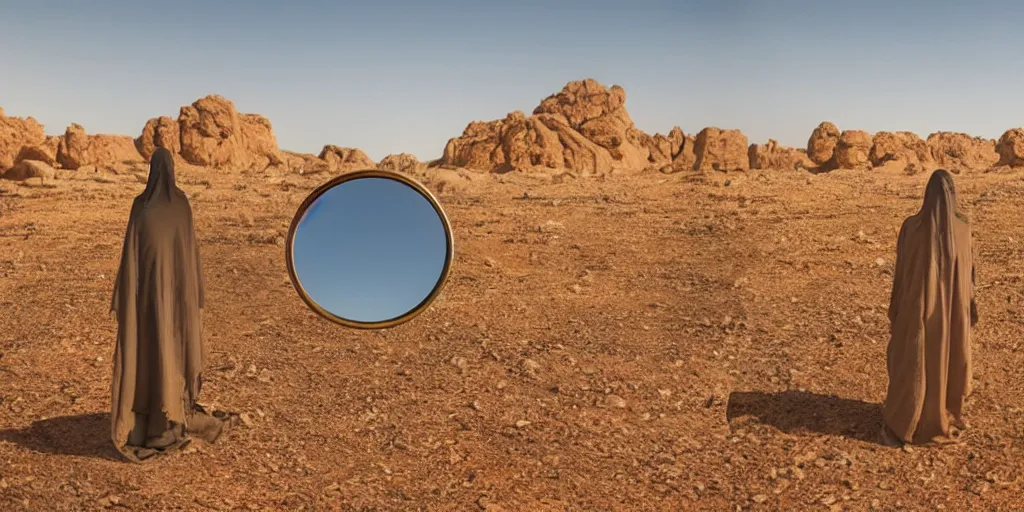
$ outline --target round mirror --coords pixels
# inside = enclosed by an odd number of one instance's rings
[[[424,310],[439,293],[445,283],[454,254],[453,238],[447,216],[433,195],[422,185],[400,174],[377,170],[367,170],[340,175],[316,189],[303,201],[292,222],[286,246],[287,267],[293,284],[303,300],[318,314],[345,326],[368,329],[390,327],[409,320]]]

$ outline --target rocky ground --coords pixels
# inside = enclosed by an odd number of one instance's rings
[[[1021,496],[1024,375],[1021,242],[1024,177],[1018,171],[958,175],[962,206],[974,221],[981,319],[974,337],[977,387],[966,412],[972,427],[960,447],[891,449],[875,442],[886,383],[887,304],[897,228],[919,205],[927,175],[881,169],[813,174],[795,171],[629,173],[586,178],[497,175],[433,169],[419,176],[440,196],[455,230],[457,255],[449,283],[437,302],[410,323],[377,333],[345,329],[313,315],[290,286],[284,264],[283,239],[298,202],[331,174],[221,173],[181,166],[178,184],[190,195],[196,215],[208,287],[204,334],[212,352],[204,398],[218,407],[245,412],[247,422],[215,445],[194,445],[189,452],[154,464],[135,465],[119,460],[109,441],[109,391],[115,323],[106,313],[131,198],[142,190],[146,169],[57,171],[57,179],[0,183],[0,510],[1014,510]]]

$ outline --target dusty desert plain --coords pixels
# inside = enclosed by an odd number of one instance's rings
[[[904,133],[841,132],[828,122],[814,130],[806,150],[749,144],[741,133],[727,130],[649,136],[632,126],[621,90],[583,81],[570,83],[531,114],[471,125],[428,165],[401,154],[374,163],[355,149],[328,146],[320,156],[279,151],[266,119],[236,112],[227,100],[211,96],[183,108],[178,118],[154,118],[137,138],[87,134],[76,125],[61,137],[45,137],[28,118],[0,117],[0,221],[0,510],[951,510],[1021,510],[1024,420],[1024,266],[1021,262],[1024,136],[1012,129],[998,141],[947,133],[921,138]],[[178,182],[195,209],[207,285],[205,335],[211,354],[203,398],[211,405],[244,413],[246,421],[213,446],[194,442],[185,453],[142,466],[121,461],[110,443],[109,390],[116,323],[107,312],[130,202],[143,188],[154,146],[170,147],[178,158]],[[318,317],[297,297],[284,266],[284,239],[293,214],[306,193],[338,173],[376,165],[408,173],[436,192],[452,222],[458,252],[446,290],[427,311],[407,324],[381,332],[345,329]],[[887,307],[897,231],[903,218],[916,212],[931,168],[954,170],[962,206],[973,223],[981,321],[974,332],[975,386],[967,411],[970,427],[959,446],[893,449],[879,445],[880,405],[886,390]]]

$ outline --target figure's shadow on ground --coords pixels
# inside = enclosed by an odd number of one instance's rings
[[[759,423],[772,426],[788,434],[816,433],[828,435],[841,435],[846,437],[876,444],[880,443],[879,432],[882,422],[881,405],[862,401],[801,391],[791,390],[776,393],[754,392],[735,392],[730,395],[727,407],[727,419],[731,425],[735,419],[747,416],[753,416]]]
[[[16,444],[37,453],[95,458],[114,461],[123,460],[112,444],[110,437],[110,413],[89,413],[89,414],[65,416],[37,421],[25,429],[13,429],[0,431],[0,442],[8,442]]]

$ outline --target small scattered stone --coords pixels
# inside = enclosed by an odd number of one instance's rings
[[[758,504],[761,504],[767,501],[769,498],[767,495],[763,494],[758,494],[752,497],[752,501]]]
[[[515,424],[516,428],[524,428],[530,425],[533,423],[527,420],[517,420]]]
[[[625,399],[616,395],[608,395],[605,401],[608,406],[616,408],[625,408],[627,405]]]
[[[532,373],[536,373],[540,371],[541,365],[537,362],[531,359],[527,358],[522,360],[521,366],[525,372]]]

